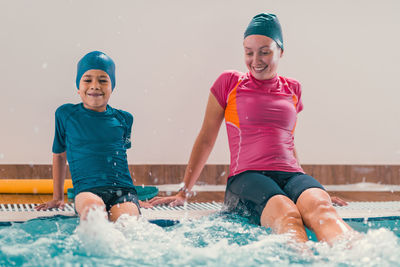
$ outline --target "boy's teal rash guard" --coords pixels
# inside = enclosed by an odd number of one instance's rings
[[[134,187],[128,167],[126,150],[132,146],[130,140],[133,121],[133,116],[126,111],[115,109],[108,105],[106,111],[102,112],[98,112],[87,109],[81,104],[64,104],[57,109],[55,115],[55,133],[52,151],[55,153],[61,153],[66,152],[74,188],[75,195],[82,191],[90,188],[103,187],[121,187],[130,188]]]

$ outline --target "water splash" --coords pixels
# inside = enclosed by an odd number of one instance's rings
[[[295,266],[309,265],[314,266],[397,266],[400,261],[400,233],[393,230],[397,227],[380,227],[377,223],[350,242],[340,240],[332,246],[311,241],[302,246],[289,242],[290,236],[272,234],[268,229],[249,224],[247,220],[233,215],[215,215],[203,217],[198,220],[185,220],[172,227],[162,228],[148,222],[142,218],[123,216],[115,223],[108,222],[101,210],[89,212],[87,221],[80,222],[75,218],[64,218],[60,217],[42,220],[35,220],[0,228],[0,266],[19,265],[40,266],[69,265],[92,265],[167,266]],[[368,227],[360,221],[358,227]]]

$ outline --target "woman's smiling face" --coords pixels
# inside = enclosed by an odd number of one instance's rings
[[[112,91],[112,86],[111,81],[109,75],[105,72],[101,70],[96,69],[92,69],[85,72],[82,77],[80,81],[78,93],[82,100],[84,107],[91,110],[102,112],[106,110],[107,104],[111,95]]]
[[[250,35],[245,38],[243,43],[244,47],[245,57],[245,61],[246,65],[250,72],[256,79],[261,80],[265,80],[270,79],[276,76],[279,61],[282,56],[283,51],[277,44],[274,40],[266,36],[262,35]]]

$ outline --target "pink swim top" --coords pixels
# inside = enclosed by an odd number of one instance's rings
[[[301,100],[301,92],[300,83],[293,79],[277,76],[269,80],[257,80],[249,73],[244,74],[236,71],[224,71],[213,85],[211,91],[225,111],[225,120],[228,136],[231,157],[230,172],[229,177],[236,175],[247,170],[263,170],[268,171],[303,172],[294,155],[294,134],[297,118],[297,113],[304,109]]]

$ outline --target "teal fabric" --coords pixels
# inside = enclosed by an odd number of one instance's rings
[[[112,85],[112,89],[116,88],[115,87],[115,64],[113,60],[107,55],[102,52],[98,51],[94,51],[87,54],[78,62],[77,66],[77,70],[76,85],[79,90],[79,86],[81,78],[86,71],[93,69],[97,69],[102,70],[108,74],[110,78]]]
[[[137,190],[138,199],[142,201],[150,200],[151,199],[157,195],[159,191],[157,187],[151,186],[135,186],[136,192]],[[73,188],[69,188],[67,191],[68,200],[69,199],[74,199],[74,197],[75,197]]]
[[[130,140],[133,121],[133,116],[128,112],[112,108],[108,104],[105,112],[98,112],[86,109],[81,102],[80,104],[66,104],[59,107],[55,114],[56,119],[55,123],[56,127],[52,151],[55,153],[61,153],[66,151],[74,189],[75,195],[83,190],[96,187],[111,186],[131,188],[134,186],[129,172],[127,160],[126,149],[130,148],[131,144]]]
[[[244,38],[250,35],[263,35],[268,37],[274,40],[282,50],[284,49],[283,44],[282,30],[278,19],[276,15],[266,13],[262,13],[257,15],[252,19],[247,28],[244,34]]]
[[[157,195],[159,191],[157,187],[151,186],[135,186],[135,188],[137,192],[139,200],[144,201],[149,200],[156,196],[158,196]]]

